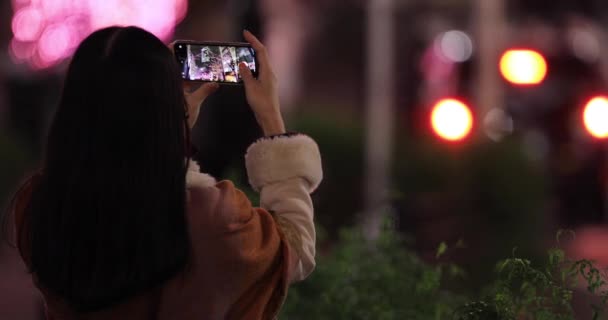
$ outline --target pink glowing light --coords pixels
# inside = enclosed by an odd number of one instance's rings
[[[172,36],[175,26],[183,19],[187,12],[187,0],[12,0],[14,14],[12,22],[13,39],[9,49],[11,56],[17,62],[27,61],[33,68],[40,69],[51,67],[71,55],[80,41],[89,34],[98,29],[115,25],[123,26],[130,25],[138,26],[154,34],[162,40],[166,40]]]
[[[71,1],[61,0],[48,0],[42,1],[38,0],[38,5],[46,18],[55,18],[71,14],[73,11],[73,7]]]
[[[13,9],[14,8],[19,8],[26,5],[30,4],[30,0],[12,0]]]
[[[76,41],[71,29],[62,24],[57,25],[53,25],[46,28],[38,42],[38,52],[41,58],[44,60],[52,63],[67,57],[71,54],[70,50]]]
[[[176,22],[176,24],[182,21],[185,17],[187,13],[188,7],[188,1],[186,0],[182,0],[178,1],[175,1]]]
[[[16,39],[12,39],[10,43],[9,50],[10,55],[13,60],[18,63],[22,63],[22,62],[26,61],[32,57],[35,51],[35,45],[30,42],[22,42]]]
[[[28,61],[33,69],[46,69],[51,67],[57,62],[53,61],[50,61],[46,60],[40,56],[39,52],[36,53],[38,54],[34,54]]]
[[[88,2],[90,22],[92,31],[106,26],[117,25],[123,26],[134,19],[133,15],[134,11],[131,7],[131,1],[111,0],[106,0],[102,1],[96,0],[89,0]]]
[[[187,0],[175,0],[171,1],[161,0],[107,0],[103,1],[93,0],[88,1],[92,29],[98,29],[106,26],[115,25],[133,25],[138,26],[149,31],[162,39],[166,39],[170,37],[176,24],[180,22],[187,8]]]
[[[138,21],[140,26],[155,34],[162,39],[167,38],[172,34],[176,19],[176,10],[174,2],[161,0],[134,0],[142,5],[139,7],[143,10],[138,13]],[[148,5],[144,4],[148,3]]]
[[[18,10],[15,14],[12,20],[12,29],[15,39],[22,41],[32,41],[37,39],[42,29],[43,25],[43,16],[40,11],[35,8],[31,7],[25,7],[25,8]]]

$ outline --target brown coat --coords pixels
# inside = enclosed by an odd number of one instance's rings
[[[150,292],[144,292],[120,305],[104,310],[84,315],[75,313],[62,299],[39,287],[45,299],[48,319],[90,319],[271,319],[276,316],[285,298],[288,286],[291,282],[304,279],[314,268],[314,225],[312,221],[312,203],[308,194],[320,184],[322,176],[319,153],[315,143],[309,137],[301,136],[261,140],[250,147],[246,156],[247,167],[252,186],[261,192],[261,204],[264,208],[254,207],[244,194],[229,181],[216,182],[212,177],[199,173],[195,165],[187,176],[188,186],[188,202],[187,217],[192,245],[191,263],[185,270]],[[18,197],[15,208],[17,230],[21,231],[17,238],[20,251],[25,262],[29,265],[28,242],[21,240],[28,231],[26,218],[22,214],[28,201],[31,187],[26,185]]]

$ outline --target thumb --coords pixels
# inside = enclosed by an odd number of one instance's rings
[[[245,84],[245,86],[248,86],[255,80],[250,69],[249,68],[244,62],[241,62],[239,65],[239,73],[241,74],[243,81]]]

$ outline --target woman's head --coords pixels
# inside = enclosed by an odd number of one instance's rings
[[[35,273],[40,286],[62,297],[74,307],[83,311],[99,309],[117,302],[163,281],[185,266],[189,252],[189,242],[184,214],[186,197],[185,184],[187,137],[185,103],[178,67],[168,47],[150,33],[135,27],[111,27],[94,32],[82,42],[75,53],[68,70],[61,99],[50,129],[42,173],[36,184],[26,215],[30,227],[31,255],[31,271]]]

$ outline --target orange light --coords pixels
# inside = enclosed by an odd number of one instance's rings
[[[502,76],[508,81],[514,84],[523,85],[536,85],[541,83],[544,79],[547,73],[547,64],[545,58],[538,52],[531,50],[522,50],[507,50],[501,57],[499,65]]]
[[[473,123],[472,113],[467,105],[460,101],[455,99],[442,99],[434,105],[431,115],[431,124],[434,131],[440,138],[451,141],[456,141],[464,139],[471,131]]]
[[[599,96],[591,99],[586,105],[583,112],[583,120],[585,127],[590,134],[594,137],[599,139],[603,139],[608,138],[608,98],[604,96]]]

